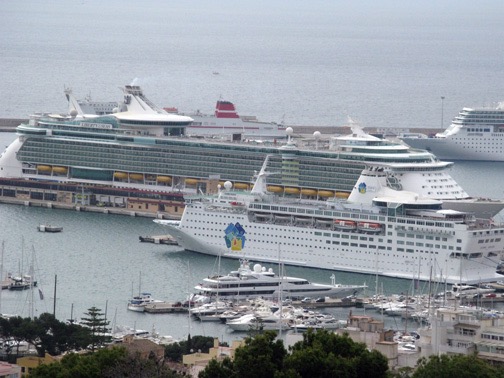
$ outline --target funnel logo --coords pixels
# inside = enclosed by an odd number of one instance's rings
[[[233,224],[231,222],[225,230],[225,240],[227,248],[231,248],[232,251],[241,251],[245,246],[245,242],[246,240],[245,235],[245,231],[239,223]]]
[[[364,194],[366,193],[367,187],[365,183],[363,182],[359,184],[358,189],[359,193]]]

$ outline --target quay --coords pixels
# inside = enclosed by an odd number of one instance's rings
[[[175,218],[169,214],[160,212],[150,212],[133,210],[122,207],[108,207],[88,205],[82,205],[73,203],[69,204],[68,203],[47,201],[47,200],[22,199],[11,197],[0,196],[0,204],[11,204],[52,209],[60,209],[84,212],[89,212],[109,214],[124,215],[136,217],[141,217],[173,220],[179,218]],[[161,243],[165,245],[169,243]]]
[[[179,245],[177,241],[170,235],[163,235],[159,236],[148,236],[142,237],[144,236],[139,236],[139,241],[142,242],[158,244],[173,245],[177,246],[178,245]]]

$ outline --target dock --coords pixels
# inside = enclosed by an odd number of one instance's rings
[[[182,306],[181,302],[172,303],[174,302],[157,302],[151,303],[146,305],[144,311],[148,313],[187,313],[189,308]]]
[[[148,236],[142,237],[144,236],[139,236],[139,241],[141,242],[158,244],[173,245],[178,245],[178,243],[172,236],[168,235],[162,235],[160,236]]]

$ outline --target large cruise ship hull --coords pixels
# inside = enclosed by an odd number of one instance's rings
[[[501,146],[504,145],[504,137],[492,136],[492,138],[472,138],[471,143],[462,143],[451,138],[440,138],[436,137],[430,138],[403,138],[403,141],[411,147],[430,151],[440,159],[451,160],[486,161],[504,161],[504,151],[500,148],[490,147],[497,144]]]
[[[460,282],[473,283],[498,281],[504,277],[496,273],[498,257],[491,259],[484,257],[465,259],[450,257],[448,251],[443,252],[447,257],[441,257],[441,253],[430,248],[410,253],[398,252],[395,246],[389,250],[378,248],[376,243],[391,236],[371,236],[365,233],[324,231],[311,227],[297,227],[286,225],[279,225],[268,222],[251,222],[246,214],[225,214],[207,213],[191,207],[185,212],[192,212],[191,218],[198,220],[190,223],[183,219],[179,227],[168,226],[169,232],[185,250],[237,259],[244,258],[256,261],[277,262],[280,258],[283,264],[386,276],[398,278],[428,280],[435,279],[452,283]],[[224,241],[224,231],[229,223],[239,223],[247,233],[246,246],[239,252],[226,248]],[[419,228],[411,234],[434,239],[446,239],[451,231],[445,230],[429,231]],[[475,235],[468,243],[467,250],[479,250],[478,241]],[[343,240],[355,241],[344,247],[334,245],[336,235]],[[503,234],[503,229],[490,229],[491,234]],[[502,246],[495,246],[495,242],[485,250],[492,248],[502,251]],[[448,237],[452,245],[456,244],[455,237]]]

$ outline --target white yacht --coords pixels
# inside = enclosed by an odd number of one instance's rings
[[[473,108],[465,107],[460,112],[452,121],[451,125],[446,130],[431,137],[422,134],[408,135],[401,138],[404,142],[413,147],[429,150],[441,159],[458,160],[493,161],[504,161],[504,102],[500,102],[496,108],[485,107]]]
[[[436,277],[443,282],[453,283],[457,282],[474,283],[498,281],[502,276],[496,273],[500,254],[504,247],[504,226],[484,219],[476,219],[473,214],[441,208],[441,201],[422,197],[416,193],[394,190],[387,186],[386,175],[381,167],[370,167],[363,171],[347,201],[341,200],[322,201],[283,197],[268,193],[266,178],[273,173],[266,171],[267,163],[266,159],[251,192],[233,191],[231,183],[227,182],[217,196],[199,196],[187,199],[186,206],[179,226],[166,225],[171,235],[187,250],[218,256],[250,259],[255,261],[276,262],[281,249],[281,261],[285,264],[381,275],[410,279],[413,275],[421,280],[428,280]],[[332,225],[340,221],[374,223],[372,233],[361,228],[338,229]]]
[[[206,277],[195,288],[199,293],[207,296],[224,300],[238,300],[251,299],[259,297],[273,299],[299,299],[307,297],[326,297],[341,298],[352,295],[356,295],[367,287],[365,285],[348,285],[336,284],[334,275],[331,276],[332,284],[326,284],[312,283],[305,279],[280,275],[275,274],[272,268],[268,269],[260,264],[255,264],[252,269],[248,260],[242,259],[238,270],[232,271],[226,275],[219,275]]]

